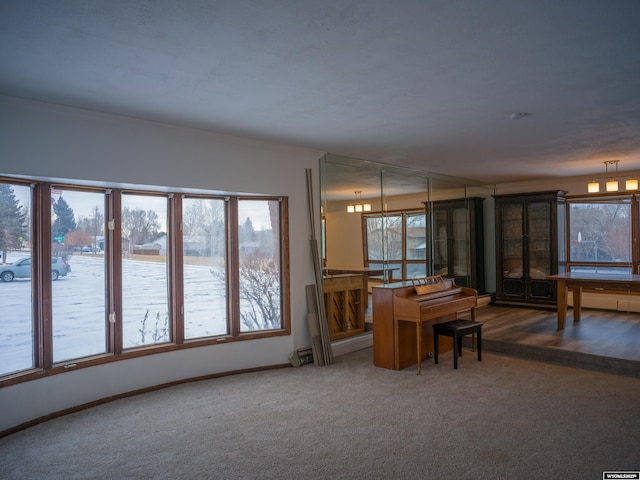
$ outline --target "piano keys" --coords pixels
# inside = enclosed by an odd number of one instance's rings
[[[428,357],[433,344],[433,324],[456,319],[459,312],[470,310],[473,321],[478,299],[477,290],[456,285],[453,279],[433,276],[416,281],[397,283],[372,287],[373,315],[373,338],[374,364],[379,367],[400,370],[417,363],[419,375],[421,371],[421,361]],[[449,350],[453,347],[449,338],[440,343],[439,354]]]

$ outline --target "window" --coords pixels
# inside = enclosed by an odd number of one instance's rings
[[[123,194],[121,222],[122,228],[122,305],[123,327],[123,349],[145,345],[162,343],[171,341],[169,311],[169,295],[167,249],[167,197],[135,194]]]
[[[405,274],[405,278],[420,278],[426,276],[426,216],[424,212],[408,213],[405,216],[406,229],[405,227],[405,253],[404,258],[406,265]]]
[[[0,362],[0,387],[66,371],[69,366],[76,368],[170,350],[223,343],[227,341],[290,334],[288,263],[287,198],[268,197],[241,197],[198,193],[193,195],[146,191],[132,191],[1,178],[0,183]]]
[[[105,197],[104,193],[56,188],[51,188],[51,232],[52,258],[51,273],[53,359],[55,363],[107,352],[105,310],[105,263],[103,251],[104,245],[104,213]]]
[[[279,248],[280,226],[279,202],[274,200],[238,200],[239,279],[241,332],[281,328],[281,265]]]
[[[633,263],[637,264],[638,260],[633,258],[632,238],[638,236],[632,234],[637,225],[632,212],[637,201],[632,196],[618,196],[614,197],[580,198],[569,200],[569,263],[570,271],[583,271],[599,273],[631,273],[633,269]]]
[[[185,339],[190,339],[228,334],[227,307],[227,292],[225,279],[227,263],[226,221],[225,201],[221,199],[203,198],[183,198],[183,251],[184,271],[183,275],[184,291],[184,327]]]
[[[0,308],[2,320],[0,324],[0,375],[10,374],[19,371],[34,368],[34,341],[35,333],[33,328],[30,278],[32,274],[31,257],[31,231],[30,227],[31,197],[30,186],[5,183],[0,183],[0,288]]]
[[[392,271],[394,280],[423,277],[426,275],[426,216],[423,210],[392,213],[383,215],[379,214],[364,215],[366,264],[370,267],[377,268],[383,267]]]

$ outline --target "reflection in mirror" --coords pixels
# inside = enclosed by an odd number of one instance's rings
[[[325,275],[362,271],[368,274],[368,289],[375,282],[389,283],[438,274],[453,278],[463,286],[484,286],[482,239],[482,213],[494,191],[493,187],[478,184],[473,181],[329,154],[321,159],[322,249]],[[364,205],[371,205],[371,210],[365,209]]]

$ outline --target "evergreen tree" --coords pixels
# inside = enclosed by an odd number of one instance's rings
[[[12,186],[8,184],[0,184],[0,250],[2,253],[2,260],[6,259],[6,254],[9,249],[17,249],[21,247],[22,239],[25,235],[27,230],[27,222],[26,213],[16,198]]]
[[[56,218],[53,222],[52,227],[52,236],[54,240],[57,237],[63,237],[68,233],[77,229],[77,227],[73,210],[63,198],[59,197],[57,201],[53,203],[53,212],[56,216]]]
[[[243,225],[239,225],[239,237],[240,243],[247,242],[251,242],[255,240],[256,236],[254,227],[250,217],[247,217]]]

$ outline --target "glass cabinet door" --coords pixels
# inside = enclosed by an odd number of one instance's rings
[[[529,233],[528,238],[529,278],[533,280],[545,280],[547,276],[551,274],[551,244],[550,231],[551,215],[549,202],[536,202],[529,204],[527,209]]]
[[[469,276],[470,274],[470,256],[470,237],[467,212],[465,207],[452,209],[452,226],[453,236],[452,240],[453,258],[453,275],[456,279],[456,283],[463,286],[469,286],[470,282]]]
[[[433,226],[434,230],[433,241],[433,249],[434,253],[433,258],[433,264],[434,274],[448,277],[450,273],[448,269],[448,220],[447,209],[434,209],[434,219]]]
[[[496,195],[496,241],[497,267],[496,304],[511,304],[552,305],[556,302],[557,288],[555,281],[547,279],[549,275],[555,274],[565,268],[560,263],[565,261],[565,212],[566,204],[564,199],[565,191],[546,191],[517,194]]]
[[[521,279],[524,273],[523,268],[523,207],[521,203],[508,204],[503,206],[502,217],[503,221],[502,228],[503,230],[502,235],[503,241],[502,250],[502,269],[504,279],[515,278]]]

